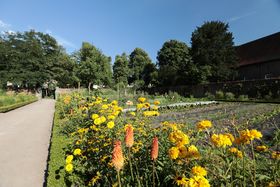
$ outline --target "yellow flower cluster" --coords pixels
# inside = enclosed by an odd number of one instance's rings
[[[257,145],[256,150],[260,152],[264,152],[268,150],[268,147],[264,145],[260,145],[262,146],[258,146]]]
[[[73,155],[68,155],[66,158],[66,163],[65,170],[68,172],[72,172],[73,170],[73,166],[72,162],[73,158]]]
[[[240,137],[236,139],[235,143],[240,144],[250,144],[251,141],[255,139],[259,139],[262,138],[262,134],[259,130],[258,132],[256,129],[249,130],[248,129],[240,131]]]
[[[196,128],[197,126],[198,131],[202,131],[207,129],[211,127],[212,127],[212,125],[211,121],[207,120],[203,120],[199,122],[198,121]]]
[[[243,156],[242,152],[237,149],[238,148],[233,147],[228,150],[228,151],[234,155],[235,156],[239,158],[242,158]]]
[[[64,104],[68,105],[71,101],[71,96],[69,95],[67,95],[65,96],[63,102],[64,100]]]
[[[143,103],[147,100],[145,99],[147,98],[141,97],[139,99],[138,97],[138,102]]]
[[[143,114],[144,117],[157,116],[159,116],[159,112],[157,111],[144,111]]]
[[[175,143],[177,147],[179,147],[183,146],[187,144],[189,144],[189,137],[184,133],[180,130],[176,130],[176,131],[170,133],[169,136],[169,140],[173,143]]]
[[[193,175],[205,177],[204,176],[208,175],[207,174],[206,168],[205,170],[203,167],[199,166],[194,166],[191,171]]]
[[[227,146],[231,146],[233,141],[234,141],[234,139],[233,135],[229,134],[230,133],[227,133],[223,134],[214,134],[211,136],[211,140],[214,145],[218,147],[222,147],[225,148]]]

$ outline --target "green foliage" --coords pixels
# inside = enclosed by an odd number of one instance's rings
[[[225,99],[228,100],[234,100],[235,99],[235,95],[234,94],[230,92],[226,92],[224,96]]]
[[[135,48],[132,52],[129,57],[129,65],[128,63],[129,71],[129,78],[128,80],[129,84],[135,84],[135,82],[141,80],[145,79],[145,84],[147,85],[152,82],[151,73],[155,72],[156,70],[155,66],[153,65],[151,60],[147,53],[142,49],[140,48]]]
[[[158,60],[157,64],[159,68],[158,77],[158,79],[161,85],[168,86],[184,85],[193,83],[195,80],[194,73],[197,71],[191,59],[188,46],[184,43],[179,41],[173,40],[171,40],[164,43],[162,48],[158,51],[157,60]]]
[[[240,95],[238,98],[238,100],[243,101],[248,101],[249,100],[248,95]]]
[[[93,84],[99,85],[103,85],[108,86],[112,84],[112,78],[111,63],[110,65],[111,58],[106,56],[98,49],[94,46],[89,43],[85,42],[83,42],[82,46],[78,54],[77,55],[77,61],[79,62],[77,70],[77,75],[83,85],[90,88]]]
[[[228,31],[229,25],[222,22],[218,21],[213,21],[209,22],[206,22],[201,26],[196,29],[192,34],[191,43],[192,41],[192,55],[194,62],[197,66],[199,71],[198,74],[199,79],[201,82],[210,81],[212,82],[228,80],[232,80],[236,74],[235,69],[237,65],[237,58],[234,46],[232,33]]]
[[[125,84],[126,86],[128,83],[129,70],[128,65],[129,61],[127,56],[124,52],[121,56],[117,55],[115,58],[115,61],[113,67],[113,75],[115,83],[119,83],[121,82]]]
[[[209,100],[214,100],[215,98],[215,96],[209,92],[206,92],[205,95]]]
[[[219,90],[220,91],[216,91],[215,97],[218,99],[224,99],[224,95],[223,91]]]

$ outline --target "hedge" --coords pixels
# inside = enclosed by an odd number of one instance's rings
[[[0,107],[0,113],[4,113],[15,109],[26,105],[32,103],[39,100],[37,99],[39,98],[36,98],[26,101],[10,105],[6,106]]]

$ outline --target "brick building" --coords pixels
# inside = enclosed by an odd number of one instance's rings
[[[272,78],[280,78],[280,32],[255,40],[236,47],[237,51],[237,54],[239,58],[239,80],[265,79]]]

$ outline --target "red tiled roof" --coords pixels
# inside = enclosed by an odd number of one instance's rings
[[[239,66],[242,66],[251,64],[255,64],[279,59],[280,61],[280,32],[277,32],[277,33],[258,39],[244,44],[236,47],[238,58],[239,56]]]

